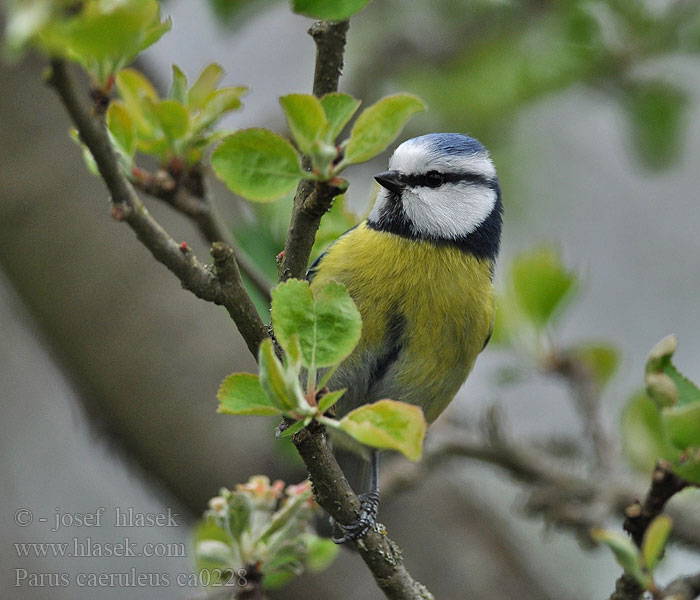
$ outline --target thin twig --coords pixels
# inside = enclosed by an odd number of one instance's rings
[[[241,271],[268,302],[271,298],[270,291],[275,284],[264,275],[246,252],[240,247],[230,231],[221,218],[212,199],[200,168],[191,168],[179,173],[172,173],[160,168],[154,175],[141,169],[136,169],[133,174],[133,185],[153,197],[163,201],[190,219],[197,227],[203,238],[209,243],[222,242],[232,248]]]
[[[164,265],[179,278],[183,286],[201,299],[213,302],[226,308],[253,355],[257,357],[257,349],[267,332],[240,278],[240,274],[232,253],[225,258],[230,267],[227,271],[228,279],[224,280],[200,263],[189,248],[176,242],[149,213],[120,168],[103,122],[93,115],[77,93],[66,64],[63,60],[55,59],[51,61],[51,72],[47,81],[57,92],[76,127],[83,143],[88,147],[111,194],[112,214],[116,219],[125,221],[157,260]]]

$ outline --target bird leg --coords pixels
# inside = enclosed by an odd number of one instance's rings
[[[360,504],[360,509],[358,517],[350,525],[345,525],[335,522],[344,534],[338,538],[333,538],[333,542],[337,544],[342,544],[348,541],[354,541],[365,535],[375,524],[378,513],[379,503],[379,488],[378,481],[379,459],[379,454],[377,450],[372,450],[370,462],[370,488],[368,492],[359,496]]]

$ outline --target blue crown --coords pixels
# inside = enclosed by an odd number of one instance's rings
[[[485,152],[484,146],[477,140],[469,136],[458,133],[432,133],[415,138],[415,141],[422,143],[430,147],[433,151],[450,155],[473,155]]]

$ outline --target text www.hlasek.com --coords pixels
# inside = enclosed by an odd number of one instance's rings
[[[117,542],[97,542],[89,537],[82,538],[76,537],[69,542],[33,542],[13,543],[17,557],[69,557],[73,558],[112,557],[120,558],[125,557],[186,557],[186,543],[145,543],[140,546],[126,537]]]

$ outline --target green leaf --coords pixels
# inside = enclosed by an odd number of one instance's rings
[[[344,285],[331,281],[313,294],[308,282],[291,279],[272,290],[272,317],[275,334],[281,346],[286,350],[293,335],[298,335],[301,347],[304,366],[311,369],[332,365],[341,361],[349,355],[357,344],[361,333],[361,316]]]
[[[187,98],[187,80],[185,75],[179,68],[179,67],[173,64],[172,66],[173,76],[173,82],[169,94],[169,98],[185,105]]]
[[[275,354],[274,346],[270,338],[266,338],[260,345],[258,358],[260,373],[260,384],[271,403],[284,413],[295,410],[297,406],[295,395],[289,393],[284,371],[284,367]]]
[[[245,129],[237,132],[225,139],[213,153],[211,161],[215,172],[232,191],[251,200],[262,201],[270,201],[290,193],[305,174],[302,170],[299,156],[293,147],[285,139],[270,131],[262,129]]]
[[[329,142],[333,143],[345,126],[353,116],[362,102],[347,94],[338,92],[325,94],[320,101],[327,119],[330,124],[327,136]]]
[[[665,430],[662,424],[659,410],[652,400],[641,390],[630,398],[622,413],[621,426],[623,449],[626,456],[635,467],[646,472],[651,473],[658,458],[664,458],[672,462],[680,456],[680,452],[669,441]]]
[[[316,535],[309,533],[304,533],[301,537],[305,544],[307,550],[306,563],[309,569],[314,572],[319,572],[329,567],[337,555],[340,547],[328,538],[322,538]]]
[[[606,544],[613,552],[619,564],[623,567],[626,572],[637,580],[639,584],[646,588],[647,584],[647,578],[644,573],[640,561],[640,555],[636,547],[627,535],[620,533],[596,528],[591,531],[591,535],[596,542]]]
[[[348,413],[340,422],[340,429],[362,444],[377,448],[397,450],[413,461],[419,460],[422,454],[422,445],[427,425],[422,410],[416,406],[392,400],[386,399],[370,404],[364,405]]]
[[[242,104],[240,98],[248,89],[244,86],[229,87],[214,91],[207,96],[204,101],[200,113],[194,118],[194,131],[197,132],[204,130],[210,127],[220,118],[226,113],[240,108]]]
[[[323,414],[324,413],[337,403],[346,391],[346,389],[342,389],[340,390],[332,391],[327,393],[323,396],[319,402],[319,412]]]
[[[543,328],[555,315],[556,311],[561,309],[566,301],[571,299],[577,287],[578,279],[575,273],[566,269],[562,263],[558,252],[552,247],[544,246],[519,255],[512,261],[510,271],[510,278],[513,290],[513,296],[523,314],[528,317],[534,326],[539,329]]]
[[[106,116],[106,122],[110,132],[129,156],[133,156],[136,150],[136,128],[129,112],[124,104],[118,101],[114,101],[110,103]]]
[[[38,33],[38,40],[43,49],[52,54],[58,54],[79,62],[92,71],[103,84],[109,75],[129,62],[141,51],[158,40],[171,26],[170,19],[160,22],[160,6],[157,0],[123,0],[119,2],[90,1],[82,3],[82,10],[73,15],[57,14]],[[100,65],[96,72],[93,68],[96,65]]]
[[[425,103],[417,97],[411,94],[397,94],[383,98],[362,112],[354,124],[342,164],[346,165],[367,161],[384,150],[398,135],[411,116],[427,109]]]
[[[151,105],[159,100],[155,89],[148,79],[139,72],[133,69],[124,69],[117,74],[115,82],[119,94],[136,126],[139,137],[151,137],[154,133],[155,122],[151,110]]]
[[[245,415],[268,415],[279,414],[280,410],[271,403],[264,391],[257,375],[242,373],[237,373],[229,376],[224,379],[217,393],[217,398],[220,404],[218,409],[218,413]]]
[[[202,108],[206,99],[216,88],[219,82],[222,78],[224,74],[223,68],[219,65],[215,63],[211,63],[204,69],[188,92],[187,96],[188,100],[188,104],[191,109]]]
[[[598,384],[601,388],[607,384],[617,370],[619,363],[619,352],[614,346],[604,343],[585,343],[572,348],[571,353],[575,359],[583,362],[588,368]]]
[[[646,82],[634,85],[627,89],[626,99],[632,135],[639,158],[649,169],[660,169],[667,168],[676,161],[681,152],[683,138],[685,133],[684,118],[688,104],[688,97],[686,92],[662,82]]]
[[[642,545],[642,554],[647,571],[651,574],[663,556],[665,547],[669,536],[671,532],[673,523],[670,517],[662,514],[656,517],[649,525],[644,535]]]
[[[189,127],[189,114],[186,108],[177,101],[168,99],[157,102],[153,104],[153,111],[159,122],[165,136],[171,140],[176,140],[182,138],[187,134]]]
[[[299,148],[303,154],[312,155],[325,135],[329,125],[323,108],[319,99],[312,95],[304,94],[289,94],[278,99],[285,113],[290,130]]]
[[[370,0],[291,0],[292,10],[297,13],[317,19],[337,21],[344,20],[357,13],[363,9],[368,4]]]
[[[682,405],[661,409],[661,418],[663,426],[667,432],[671,441],[678,449],[683,450],[692,446],[700,446],[700,403]]]

